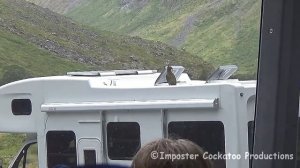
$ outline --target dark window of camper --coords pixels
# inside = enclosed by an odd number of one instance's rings
[[[111,160],[130,160],[136,153],[139,149],[141,145],[140,138],[140,127],[138,123],[134,122],[111,122],[107,124],[107,141],[108,155]]]
[[[54,167],[58,165],[65,165],[70,167],[74,167],[77,165],[76,146],[76,138],[74,132],[70,131],[49,131],[46,136],[47,142],[47,153],[48,167]]]
[[[11,105],[12,113],[15,115],[30,115],[32,111],[32,105],[30,99],[14,99],[13,101],[12,99]]]
[[[96,151],[94,150],[84,150],[84,154],[85,164],[87,166],[95,166],[96,164]]]
[[[194,142],[211,154],[216,154],[219,152],[223,154],[225,153],[225,141],[224,126],[222,122],[218,121],[179,121],[174,122],[170,122],[168,125],[168,137],[177,139],[180,138],[184,139],[188,139]],[[214,162],[215,168],[225,168],[226,166],[225,160],[215,160]]]

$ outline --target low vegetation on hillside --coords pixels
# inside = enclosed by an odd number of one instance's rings
[[[0,63],[0,75],[3,75],[4,65],[17,65],[25,69],[34,76],[55,75],[64,73],[70,70],[100,70],[123,69],[160,69],[168,63],[182,65],[186,67],[188,73],[194,78],[205,78],[212,69],[211,65],[193,55],[162,43],[146,40],[136,37],[121,36],[107,31],[94,31],[79,25],[65,17],[48,10],[22,0],[0,0],[0,51],[1,49],[0,57],[2,61]]]
[[[0,159],[3,163],[3,168],[7,168],[9,164],[9,163],[14,157],[20,149],[22,145],[25,141],[25,135],[21,134],[6,134],[0,133]]]
[[[257,63],[259,43],[260,14],[261,8],[261,0],[163,0],[88,0],[82,0],[81,5],[75,7],[65,14],[78,22],[94,27],[99,30],[107,30],[151,40],[164,42],[202,58],[216,66],[227,64],[235,64],[239,66],[238,77],[248,79],[254,79],[257,68]],[[41,2],[46,0],[35,0]]]

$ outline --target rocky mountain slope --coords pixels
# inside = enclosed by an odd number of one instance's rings
[[[94,31],[79,25],[70,19],[48,10],[22,0],[0,0],[0,71],[0,76],[4,72],[6,67],[10,65],[17,65],[28,71],[33,76],[39,76],[61,74],[71,70],[99,70],[122,69],[160,69],[167,63],[183,65],[194,78],[205,78],[212,67],[200,59],[186,52],[177,50],[177,49],[164,44],[160,42],[154,42],[135,37],[122,36],[106,31]]]
[[[42,0],[44,1],[38,0],[28,0],[28,1],[36,4],[43,7],[48,8],[54,11],[55,12],[62,14],[64,14],[77,7],[82,4],[82,2],[85,0]]]
[[[257,65],[261,4],[261,0],[150,0],[80,0],[80,2],[76,1],[78,5],[68,9],[64,14],[83,24],[91,26],[99,30],[107,30],[119,33],[167,43],[180,49],[187,51],[200,57],[208,61],[216,66],[224,64],[237,64],[240,68],[239,72],[241,78],[253,78],[256,71]],[[57,11],[59,7],[59,3],[66,0],[55,0],[51,6],[44,3],[50,0],[30,0],[50,9]],[[73,4],[76,0],[70,0]]]

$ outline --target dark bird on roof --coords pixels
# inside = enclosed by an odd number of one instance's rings
[[[172,71],[173,68],[172,67],[168,65],[167,70],[166,79],[169,85],[176,85],[177,81],[176,82],[176,78]]]

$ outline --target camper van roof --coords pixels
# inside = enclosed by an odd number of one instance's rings
[[[92,71],[74,72],[67,72],[67,75],[74,76],[111,76],[128,75],[138,75],[149,74],[153,74],[157,72],[157,70],[112,70],[110,71]]]
[[[1,87],[6,87],[23,83],[32,82],[39,82],[56,81],[60,83],[60,85],[64,85],[64,82],[88,82],[91,88],[143,88],[162,87],[166,87],[170,86],[166,83],[162,83],[155,86],[156,79],[157,80],[161,74],[159,73],[155,73],[151,70],[152,71],[140,71],[139,74],[132,75],[107,75],[101,75],[103,76],[97,75],[91,75],[97,71],[89,72],[83,72],[82,74],[78,73],[69,73],[63,76],[54,76],[34,78],[27,79],[14,82],[7,84]],[[221,84],[240,85],[252,87],[257,84],[255,80],[251,81],[244,82],[237,79],[218,80],[214,80],[207,83],[206,81],[198,80],[191,80],[187,73],[182,73],[178,79],[176,87],[184,86],[207,85],[219,85]]]

